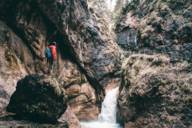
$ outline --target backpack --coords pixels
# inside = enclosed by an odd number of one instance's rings
[[[52,56],[51,50],[48,46],[45,51],[45,54],[47,58],[51,58]]]
[[[57,60],[57,53],[56,46],[54,45],[50,45],[49,47],[51,51],[52,57],[52,58],[54,61]]]

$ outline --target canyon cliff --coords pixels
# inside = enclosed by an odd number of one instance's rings
[[[37,124],[40,123],[51,123],[47,127],[62,127],[77,128],[81,127],[79,120],[88,121],[97,120],[105,94],[105,92],[115,87],[119,87],[119,92],[117,98],[117,121],[125,128],[192,128],[192,63],[191,59],[192,55],[192,2],[189,0],[135,0],[131,1],[121,0],[117,1],[91,0],[0,0],[0,115],[0,126],[9,126],[46,127],[48,124]],[[55,41],[57,49],[57,57],[56,67],[53,72],[49,73],[49,65],[46,60],[45,49],[49,43]],[[29,120],[33,122],[23,122],[23,120]],[[19,120],[14,123],[15,119]]]
[[[67,92],[64,94],[71,98],[67,103],[79,119],[89,120],[92,119],[96,119],[99,113],[100,106],[105,94],[104,88],[114,80],[115,82],[115,73],[120,69],[120,52],[118,46],[109,35],[105,25],[99,26],[99,22],[101,24],[106,21],[97,21],[98,17],[93,17],[93,12],[91,12],[87,2],[83,0],[63,0],[65,1],[57,0],[52,0],[48,1],[44,0],[15,0],[17,1],[9,0],[2,0],[0,3],[0,48],[1,66],[0,70],[1,74],[0,81],[1,93],[2,91],[1,100],[1,110],[3,114],[11,96],[16,88],[17,81],[23,78],[24,76],[32,74],[47,75],[48,73],[48,65],[44,54],[45,48],[48,44],[48,41],[56,41],[58,50],[57,68],[54,72],[53,76],[57,78],[62,88]]]
[[[122,67],[122,79],[118,103],[118,113],[119,121],[123,123],[126,128],[141,128],[145,127],[150,128],[190,128],[192,125],[191,115],[192,117],[192,103],[191,98],[192,94],[191,87],[192,89],[191,80],[191,60],[192,54],[191,49],[192,43],[191,8],[191,1],[183,0],[185,1],[173,0],[137,0],[131,2],[123,9],[116,26],[117,40],[118,43],[126,52],[127,59],[124,60]]]

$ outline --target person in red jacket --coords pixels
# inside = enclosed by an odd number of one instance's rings
[[[52,56],[52,60],[51,65],[52,65],[50,71],[51,69],[51,71],[56,69],[57,61],[57,51],[56,42],[51,43],[48,47],[50,48]]]

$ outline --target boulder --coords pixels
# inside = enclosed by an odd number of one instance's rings
[[[7,120],[4,120],[0,121],[0,126],[3,128],[69,128],[67,123],[57,124],[47,124],[37,123],[26,121],[13,121]]]
[[[186,62],[174,64],[170,63],[170,58],[166,56],[162,55],[151,55],[138,54],[130,56],[123,64],[122,71],[122,81],[119,94],[118,101],[118,111],[117,113],[119,121],[126,125],[127,128],[130,125],[135,127],[133,128],[141,128],[145,127],[152,128],[169,128],[173,127],[178,128],[188,128],[192,126],[192,101],[191,97],[192,95],[192,83],[191,64]]]
[[[19,81],[18,81],[17,85],[16,90],[12,96],[11,97],[10,102],[7,108],[8,113],[9,112],[16,113],[17,117],[28,119],[33,121],[44,122],[52,123],[57,122],[57,120],[65,111],[67,107],[66,103],[64,90],[61,88],[56,78],[50,77],[51,76],[35,75],[29,75],[24,78]]]

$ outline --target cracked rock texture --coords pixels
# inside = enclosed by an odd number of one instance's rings
[[[185,60],[187,61],[191,61],[192,53],[191,55],[192,32],[192,12],[191,14],[192,8],[192,1],[185,0],[179,1],[181,0],[156,0],[152,1],[148,0],[134,0],[124,8],[117,23],[116,28],[116,32],[118,36],[118,43],[128,42],[127,46],[121,46],[132,52],[150,54],[157,53],[170,55],[171,61],[176,62]],[[136,34],[137,40],[136,42],[132,41],[126,37],[122,35],[128,32],[127,36],[131,38]]]
[[[191,67],[191,56],[192,32],[191,1],[185,0],[182,1],[178,0],[134,0],[123,9],[116,26],[117,40],[126,53],[127,59],[124,60],[122,67],[122,78],[118,102],[118,118],[125,128],[192,128],[192,103],[191,96],[192,98]],[[121,43],[126,43],[125,45]]]
[[[192,113],[192,103],[191,99],[192,93],[192,83],[191,64],[187,63],[188,62],[182,63],[172,64],[169,57],[161,55],[154,55],[136,54],[131,56],[123,62],[122,71],[122,80],[118,102],[118,117],[119,121],[125,124],[127,128],[131,127],[136,128],[141,128],[145,127],[150,128],[156,127],[157,128],[169,128],[173,127],[184,128],[188,128],[192,126],[192,119],[191,121]]]
[[[105,92],[104,88],[110,83],[110,78],[112,78],[116,71],[118,71],[120,67],[120,52],[117,44],[112,39],[108,33],[108,30],[105,25],[102,25],[103,21],[99,23],[96,18],[92,17],[94,12],[90,12],[87,1],[83,0],[15,0],[2,0],[0,3],[0,70],[0,89],[2,93],[0,100],[1,113],[4,113],[5,106],[7,106],[11,96],[15,90],[17,81],[23,78],[24,76],[32,74],[48,74],[48,65],[45,60],[44,50],[50,40],[57,42],[58,52],[57,68],[53,74],[56,77],[70,99],[68,102],[71,107],[71,110],[81,119],[96,119],[99,112],[99,106],[104,98]],[[83,108],[88,108],[91,106],[95,112],[91,113]]]

